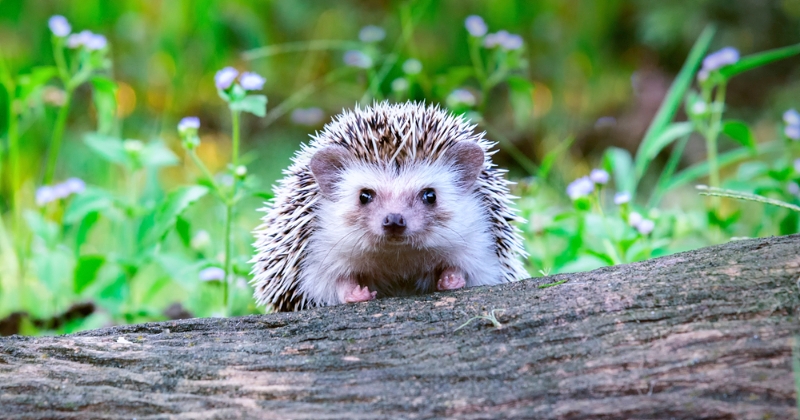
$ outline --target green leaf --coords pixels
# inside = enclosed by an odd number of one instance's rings
[[[106,310],[109,310],[112,314],[117,315],[122,311],[125,306],[123,303],[128,292],[128,283],[126,273],[120,268],[115,267],[116,273],[104,286],[97,295],[97,297],[101,302]]]
[[[266,114],[267,97],[263,95],[248,95],[240,100],[236,101],[230,103],[230,110],[245,111],[260,117],[264,117]]]
[[[712,26],[707,26],[703,31],[692,48],[687,59],[669,90],[656,115],[650,125],[636,153],[636,165],[637,169],[633,194],[647,164],[639,162],[645,160],[644,156],[640,157],[644,152],[652,148],[651,143],[656,142],[675,116],[686,91],[691,85],[695,75],[707,51],[716,29]]]
[[[770,50],[750,55],[740,58],[740,60],[733,64],[725,66],[719,69],[719,73],[726,81],[739,74],[755,68],[799,54],[800,54],[800,43],[794,45]]]
[[[167,196],[165,201],[156,213],[154,224],[148,236],[148,243],[163,240],[167,233],[175,224],[178,218],[189,206],[208,193],[209,189],[204,186],[192,186],[182,187],[171,193]]]
[[[723,121],[722,128],[722,132],[735,141],[755,152],[756,144],[754,136],[748,125],[741,121],[733,120]]]
[[[116,97],[118,88],[116,83],[112,80],[101,76],[95,76],[90,79],[93,89],[93,97],[95,106],[97,111],[98,127],[97,132],[103,134],[108,134],[112,131],[116,113],[117,105]]]
[[[633,171],[633,160],[630,154],[627,150],[615,147],[609,147],[604,154],[603,160],[605,169],[613,175],[616,189],[621,192],[626,192],[633,194],[635,186],[635,179]]]
[[[533,93],[534,87],[532,83],[524,78],[517,76],[510,76],[507,80],[510,91],[510,99],[513,109],[515,125],[519,127],[523,127],[531,121],[533,116]]]
[[[87,187],[85,191],[77,195],[73,198],[65,211],[63,218],[65,224],[73,224],[81,221],[89,214],[95,212],[101,212],[111,207],[114,203],[113,196],[108,192],[102,189],[91,187]]]
[[[779,225],[779,235],[787,235],[797,233],[800,231],[800,212],[794,211],[796,212],[789,212],[781,221]]]
[[[99,217],[97,212],[90,212],[83,217],[78,227],[76,234],[76,241],[75,252],[77,256],[79,254],[82,246],[86,241],[90,230],[94,226],[97,221]]]
[[[182,217],[178,217],[176,223],[176,230],[182,242],[185,247],[189,248],[191,243],[191,225],[189,221]]]
[[[742,181],[751,181],[765,174],[770,170],[767,164],[763,162],[745,162],[738,167],[736,174],[736,179]]]
[[[31,210],[26,210],[23,215],[23,216],[34,235],[43,241],[47,248],[55,248],[60,239],[60,230],[57,224],[44,218],[39,212]]]
[[[178,164],[179,160],[175,153],[160,141],[153,141],[145,145],[140,154],[140,159],[144,167],[157,167],[172,166]]]
[[[644,174],[648,166],[657,155],[666,147],[674,141],[690,134],[694,131],[694,122],[682,122],[674,123],[667,126],[654,138],[646,144],[642,144],[637,151],[636,162],[636,173],[639,178]]]
[[[257,198],[261,198],[264,202],[268,202],[274,198],[274,194],[272,192],[268,191],[253,191],[251,195]]]
[[[81,293],[96,280],[98,272],[105,262],[105,257],[101,255],[86,255],[80,257],[77,262],[74,272],[73,281],[73,290],[76,295]]]
[[[125,151],[122,140],[117,138],[96,133],[90,133],[84,136],[84,140],[85,144],[102,158],[113,163],[127,165],[129,160],[128,155]]]
[[[66,247],[60,246],[49,249],[44,249],[34,246],[33,253],[32,264],[38,278],[50,293],[57,296],[71,289],[70,283],[74,262],[72,255]]]
[[[28,74],[19,76],[19,99],[25,101],[30,97],[33,92],[44,86],[47,82],[58,74],[56,67],[52,66],[45,66],[43,67],[36,67]]]

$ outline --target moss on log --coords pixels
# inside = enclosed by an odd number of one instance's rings
[[[0,337],[0,418],[406,418],[453,417],[470,419],[505,417],[567,418],[797,418],[796,379],[792,371],[792,342],[800,332],[800,235],[734,242],[642,262],[497,286],[286,313],[225,319],[196,319],[116,327],[57,337]],[[455,331],[471,318],[494,310],[502,310],[499,329],[484,319],[476,319]],[[550,288],[541,285],[564,281]]]

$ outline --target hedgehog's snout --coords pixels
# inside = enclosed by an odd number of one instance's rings
[[[396,213],[389,213],[384,219],[382,224],[384,232],[390,235],[401,235],[405,232],[406,228],[406,221],[402,214]]]

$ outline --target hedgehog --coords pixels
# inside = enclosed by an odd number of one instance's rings
[[[264,209],[263,223],[254,231],[256,255],[252,258],[254,295],[257,303],[275,311],[295,311],[313,307],[366,301],[381,297],[404,296],[515,281],[528,277],[520,258],[526,256],[518,228],[513,224],[522,221],[513,210],[506,172],[491,162],[493,144],[468,121],[437,106],[413,102],[398,104],[383,102],[341,113],[311,137],[310,143],[301,147],[275,187],[273,200]]]

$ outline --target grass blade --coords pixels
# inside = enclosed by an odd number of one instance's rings
[[[784,145],[777,141],[760,144],[755,155],[751,149],[743,148],[735,149],[719,155],[718,162],[720,168],[743,160],[749,158],[781,150]],[[707,160],[684,169],[667,182],[662,187],[662,193],[672,189],[686,184],[699,178],[707,175],[709,171],[709,166]]]
[[[763,203],[785,208],[798,212],[800,212],[800,207],[783,201],[770,198],[754,194],[734,190],[710,187],[703,185],[699,185],[695,187],[701,191],[699,195],[710,196],[723,197]]]
[[[789,46],[775,49],[743,57],[737,62],[719,69],[719,73],[727,80],[739,74],[755,68],[799,54],[800,54],[800,44],[797,44]]]
[[[716,29],[712,26],[707,26],[703,31],[692,48],[687,59],[670,88],[656,115],[650,125],[639,147],[635,158],[636,180],[637,185],[649,163],[644,152],[652,148],[651,144],[657,140],[673,119],[683,99],[686,90],[690,87],[694,77],[707,51]]]

